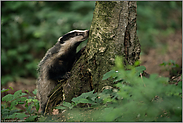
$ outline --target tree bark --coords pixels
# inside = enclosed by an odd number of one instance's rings
[[[109,85],[113,85],[112,81],[108,79],[109,80],[102,81],[103,75],[110,70],[114,64],[114,60],[116,55],[124,56],[127,62],[131,65],[133,65],[135,61],[139,59],[140,51],[140,44],[137,36],[136,29],[137,31],[136,18],[137,14],[136,9],[137,7],[136,2],[120,1],[113,1],[109,2],[96,2],[92,23],[90,29],[90,34],[88,42],[85,50],[83,54],[72,69],[72,77],[68,79],[67,83],[63,86],[65,97],[65,101],[71,101],[72,98],[81,94],[81,93],[90,91],[94,89],[96,91],[101,91],[102,87]]]
[[[63,88],[64,101],[70,102],[72,98],[80,95],[81,93],[90,91],[94,89],[97,93],[105,86],[113,86],[112,80],[109,79],[102,81],[102,78],[105,73],[111,70],[114,64],[115,56],[118,55],[123,56],[125,60],[125,64],[133,65],[135,61],[139,59],[140,53],[140,44],[137,35],[137,27],[136,23],[137,11],[136,12],[137,6],[136,2],[121,1],[99,2],[97,1],[95,5],[95,10],[94,10],[92,23],[90,29],[90,33],[88,42],[86,47],[83,53],[80,58],[76,63],[71,71],[72,76],[65,83],[61,85]],[[62,98],[62,96],[61,96],[57,98]]]

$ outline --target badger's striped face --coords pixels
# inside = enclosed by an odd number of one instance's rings
[[[74,30],[72,31],[71,31],[68,33],[59,38],[58,40],[60,44],[69,43],[69,42],[74,44],[78,42],[81,42],[87,39],[89,35],[89,30],[83,30],[85,31],[81,30]]]
[[[46,54],[42,60],[39,65],[39,68],[41,68],[41,67],[45,62],[48,65],[52,65],[52,61],[54,61],[54,59],[57,59],[66,54],[71,53],[75,53],[75,51],[77,47],[80,43],[88,38],[89,34],[89,30],[83,30],[85,31],[79,30],[74,30],[66,34],[59,38],[57,43],[51,48],[48,50]],[[70,57],[72,56],[67,56]]]
[[[59,49],[58,53],[59,51],[58,55],[61,55],[66,53],[71,52],[74,50],[76,50],[77,46],[83,41],[87,39],[89,36],[89,30],[83,30],[85,31],[81,30],[74,30],[64,35],[58,39],[58,43],[61,45],[59,45],[60,49],[59,47],[60,51]]]

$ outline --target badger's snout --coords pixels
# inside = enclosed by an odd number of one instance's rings
[[[89,37],[89,30],[86,31],[86,32]]]
[[[89,30],[85,30],[84,35],[84,36],[86,40],[89,36]]]
[[[84,30],[82,33],[83,37],[81,41],[83,41],[87,39],[88,39],[89,35],[89,30]]]

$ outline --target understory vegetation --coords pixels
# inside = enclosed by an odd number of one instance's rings
[[[173,84],[169,84],[168,79],[164,77],[160,77],[156,74],[152,74],[149,78],[142,77],[142,73],[146,68],[143,66],[138,66],[139,62],[137,61],[134,66],[127,66],[125,69],[122,63],[122,57],[116,57],[115,66],[112,70],[108,72],[103,76],[103,81],[111,76],[114,80],[114,86],[112,87],[108,86],[104,87],[103,91],[100,93],[94,93],[94,89],[93,91],[81,94],[79,97],[73,98],[71,103],[67,102],[62,102],[64,103],[56,108],[65,113],[58,115],[57,119],[60,116],[61,118],[53,121],[67,121],[74,122],[72,121],[78,122],[80,121],[85,122],[89,121],[102,122],[113,122],[117,121],[120,122],[124,122],[129,121],[127,122],[143,121],[147,122],[168,121],[182,121],[182,81],[178,82],[177,86]],[[40,119],[42,121],[50,121],[54,120],[48,116]],[[60,115],[64,115],[66,117],[63,117]],[[81,104],[83,106],[81,109]],[[79,106],[76,105],[80,104]]]
[[[39,105],[39,101],[37,100],[35,94],[36,96],[37,90],[34,90],[32,93],[35,95],[33,96],[29,96],[31,95],[29,91],[27,90],[26,89],[26,93],[22,93],[22,90],[18,90],[13,94],[8,94],[2,98],[1,109],[1,121],[6,122],[20,122],[24,121],[28,122],[31,121],[35,121],[35,120],[38,116]],[[10,89],[14,90],[13,89],[11,86],[9,89],[5,89],[1,90],[1,94],[6,92]],[[19,106],[21,107],[21,109],[16,107]],[[28,93],[28,97],[24,97],[27,95]]]
[[[144,121],[149,122],[154,121],[182,121],[182,81],[179,81],[177,85],[173,84],[169,84],[168,78],[164,77],[160,77],[156,74],[151,74],[149,78],[143,77],[142,74],[146,68],[143,66],[139,66],[139,61],[136,62],[134,66],[123,66],[122,57],[117,56],[115,60],[115,67],[110,71],[103,75],[103,80],[113,77],[114,86],[105,86],[102,92],[98,93],[94,93],[94,89],[93,91],[81,94],[79,97],[73,98],[71,103],[69,102],[64,102],[55,108],[60,110],[60,114],[53,116],[46,116],[38,115],[39,105],[37,99],[31,97],[27,98],[22,96],[27,95],[18,90],[14,95],[9,94],[3,97],[1,101],[6,101],[7,103],[2,104],[2,119],[6,121],[8,119],[12,119],[30,121],[55,121],[55,122],[62,121],[78,122],[81,121],[85,122],[90,121],[100,122],[104,121],[109,122],[119,121],[121,122],[128,121],[132,122],[137,121]],[[25,104],[25,110],[18,110],[14,107],[19,104]]]

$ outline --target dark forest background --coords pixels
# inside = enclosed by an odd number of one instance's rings
[[[42,58],[48,49],[54,45],[59,37],[68,32],[75,29],[89,29],[92,21],[93,13],[95,6],[95,2],[78,1],[60,2],[46,2],[42,1],[38,2],[37,1],[25,2],[20,1],[12,2],[7,2],[1,2],[1,83],[4,87],[8,83],[20,82],[27,81],[30,83],[34,84],[37,77],[37,66],[39,62]],[[158,65],[163,62],[167,60],[174,60],[179,62],[182,58],[181,50],[182,46],[182,31],[181,33],[182,25],[182,2],[168,1],[170,2],[137,2],[137,19],[138,35],[141,45],[142,50],[141,55],[142,64],[146,66],[148,72],[151,73],[156,72],[160,74],[164,71]],[[150,66],[153,66],[153,63],[158,68],[152,67],[158,71],[153,71]],[[88,42],[86,41],[81,44],[79,48],[83,47]],[[156,58],[162,60],[158,62],[153,60]],[[162,59],[162,56],[168,56],[164,59]],[[163,74],[164,76],[168,76],[168,74]],[[169,53],[173,51],[173,54]],[[173,50],[171,48],[174,46]]]

